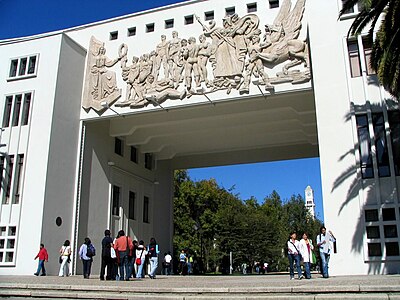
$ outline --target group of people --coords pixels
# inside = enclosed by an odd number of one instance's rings
[[[296,232],[291,232],[290,237],[287,243],[290,274],[290,280],[294,279],[294,267],[295,265],[298,275],[298,279],[300,280],[304,278],[300,264],[302,260],[304,266],[306,279],[311,279],[311,263],[316,264],[316,257],[314,252],[314,246],[311,239],[309,239],[307,233],[303,233],[301,241],[297,240],[297,236]],[[320,260],[321,260],[322,274],[324,278],[329,278],[328,268],[330,256],[332,249],[332,245],[336,240],[331,230],[327,232],[326,228],[323,225],[320,229],[320,233],[316,239],[316,246],[319,252]]]

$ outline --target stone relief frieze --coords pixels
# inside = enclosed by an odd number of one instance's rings
[[[255,13],[240,17],[236,14],[224,17],[220,28],[214,20],[204,24],[196,15],[197,22],[203,31],[197,39],[193,36],[182,39],[177,31],[173,31],[170,40],[163,34],[160,41],[150,53],[145,53],[138,57],[129,58],[128,44],[120,44],[118,58],[112,59],[107,58],[104,44],[92,37],[90,44],[86,72],[85,89],[83,103],[85,109],[93,108],[98,111],[104,108],[101,103],[105,101],[110,105],[117,101],[121,95],[121,89],[117,88],[116,72],[111,69],[120,61],[122,79],[126,86],[126,96],[114,104],[118,107],[140,108],[150,105],[158,106],[167,100],[183,100],[194,95],[201,95],[224,89],[229,94],[234,88],[242,94],[249,93],[251,84],[262,85],[266,91],[273,93],[275,84],[286,83],[297,84],[309,81],[311,77],[309,66],[309,54],[307,41],[298,39],[306,0],[298,0],[292,10],[291,0],[284,0],[273,23],[260,26],[260,19]],[[272,69],[282,66],[281,70],[271,76]],[[303,67],[299,69],[293,69],[302,63]]]

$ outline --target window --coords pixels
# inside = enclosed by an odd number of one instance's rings
[[[145,153],[145,168],[151,170],[152,170],[153,166],[153,155],[150,153]]]
[[[204,13],[205,18],[205,22],[206,21],[214,20],[214,11],[209,11]]]
[[[31,77],[36,75],[37,68],[38,56],[37,54],[29,56],[28,56],[12,59],[11,59],[10,63],[10,67],[8,80]]]
[[[22,121],[21,119],[22,125],[27,125],[29,120],[29,114],[31,102],[32,94],[30,93],[26,93],[24,96],[24,101],[22,115]]]
[[[372,48],[372,44],[370,40],[366,37],[363,37],[362,41],[363,45],[364,55],[365,62],[367,75],[372,75],[376,74],[375,70],[371,67],[371,62]]]
[[[118,38],[118,31],[113,31],[115,32],[110,32],[109,39],[110,40],[117,40]]]
[[[0,229],[0,265],[9,265],[14,263],[15,257],[14,252],[15,254],[16,240],[16,226],[1,226]]]
[[[3,128],[9,127],[11,112],[12,108],[13,96],[7,96],[6,98],[4,111],[3,120]]]
[[[367,232],[367,238],[369,239],[373,239],[380,238],[379,226],[367,226],[366,230]]]
[[[129,211],[128,218],[131,219],[135,219],[135,206],[136,194],[134,192],[130,191],[129,192]]]
[[[370,210],[365,210],[365,222],[374,222],[379,220],[378,211],[377,209],[372,209]]]
[[[151,24],[147,24],[146,27],[146,31],[147,33],[154,32],[155,28],[155,27],[154,23],[149,23]]]
[[[112,215],[119,216],[120,198],[120,187],[114,185],[112,189]]]
[[[0,187],[4,186],[3,185],[3,174],[4,168],[5,158],[4,156],[0,156]]]
[[[10,200],[10,194],[11,188],[12,178],[14,163],[14,155],[8,155],[10,156],[6,157],[7,164],[5,178],[6,178],[5,187],[5,194],[3,197],[3,204],[9,204]]]
[[[194,17],[193,15],[189,15],[184,17],[184,21],[185,25],[189,25],[194,23]]]
[[[20,93],[19,95],[15,95],[14,104],[13,115],[12,126],[18,126],[19,122],[20,111],[22,99],[22,95]]]
[[[354,14],[358,13],[362,11],[363,7],[362,1],[359,1],[357,5],[355,5],[347,10],[347,11],[344,12],[344,14]],[[346,2],[348,1],[346,0],[342,0],[342,5]]]
[[[356,118],[358,137],[359,144],[360,162],[361,168],[362,178],[373,178],[374,174],[373,173],[373,168],[371,150],[369,138],[368,122],[367,115],[357,115]]]
[[[384,117],[382,113],[373,113],[372,116],[373,125],[374,129],[375,141],[376,152],[376,156],[378,167],[378,173],[380,177],[385,177],[390,176],[390,172],[389,161],[388,151],[386,139],[385,126]]]
[[[382,256],[382,252],[381,245],[380,243],[368,243],[368,255],[371,257],[378,256],[378,257]]]
[[[170,20],[165,20],[165,29],[173,28],[174,26],[174,19],[168,19]]]
[[[18,164],[16,170],[14,188],[14,195],[13,204],[19,204],[20,200],[20,187],[22,179],[22,174],[24,159],[24,154],[18,154],[17,158],[17,162]]]
[[[248,3],[247,6],[247,12],[249,13],[256,12],[257,10],[257,3]]]
[[[279,6],[279,0],[269,0],[269,5],[270,9],[274,8],[278,8]]]
[[[395,208],[383,208],[382,211],[382,215],[383,221],[395,221],[396,219]]]
[[[127,32],[127,36],[129,37],[131,36],[135,36],[136,34],[136,27],[130,27],[132,28],[128,28]]]
[[[398,237],[397,230],[397,225],[384,225],[384,234],[385,238],[396,238]]]
[[[144,196],[143,211],[143,222],[145,223],[149,223],[149,198],[146,196]]]
[[[394,166],[395,171],[395,175],[398,176],[400,175],[400,111],[396,110],[396,111],[391,110],[393,111],[388,111],[388,118],[390,131],[392,147]]]
[[[130,149],[131,149],[130,156],[130,160],[135,163],[138,163],[138,157],[137,148],[133,146],[131,146]]]
[[[399,256],[399,246],[398,242],[388,242],[386,243],[385,244],[386,252],[386,256]]]
[[[114,152],[119,155],[122,156],[123,156],[123,141],[121,139],[117,138],[115,138]]]
[[[226,16],[230,16],[234,14],[235,14],[235,7],[230,7],[225,9]]]
[[[348,9],[343,13],[345,14],[349,14],[354,13],[354,7],[352,7]],[[342,0],[342,8],[343,6],[347,1],[348,0]]]
[[[347,44],[348,48],[348,52],[350,65],[351,77],[357,77],[361,76],[361,69],[360,60],[359,49],[358,45],[357,40],[348,40]]]
[[[29,120],[29,116],[32,96],[32,93],[27,93],[23,94],[19,94],[8,96],[6,97],[4,110],[3,121],[3,128],[9,127],[11,122],[11,126],[18,126],[21,120],[21,125],[27,125]],[[22,114],[20,119],[21,110],[22,106]],[[11,111],[12,113],[12,122],[11,119]]]

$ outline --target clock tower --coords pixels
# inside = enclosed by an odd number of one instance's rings
[[[305,205],[307,209],[308,209],[310,213],[314,220],[315,216],[315,206],[314,197],[314,193],[311,187],[309,186],[307,186],[305,190]]]

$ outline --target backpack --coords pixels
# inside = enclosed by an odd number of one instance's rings
[[[91,244],[87,246],[87,251],[86,256],[88,257],[92,257],[96,255],[96,251],[93,245],[94,244]]]

